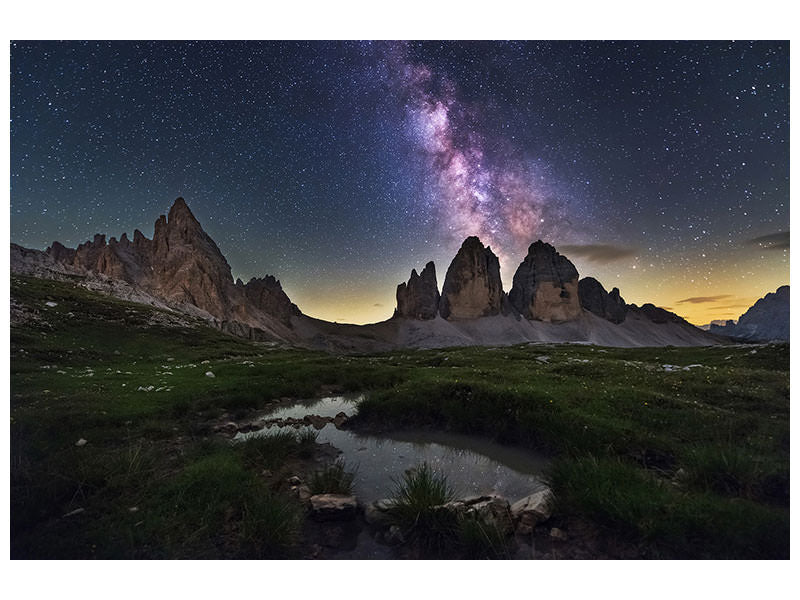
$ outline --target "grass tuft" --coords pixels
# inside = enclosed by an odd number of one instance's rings
[[[393,504],[389,512],[392,521],[401,528],[406,539],[417,546],[424,555],[438,556],[447,551],[457,534],[458,522],[453,512],[436,508],[455,499],[455,492],[448,483],[445,475],[434,472],[427,462],[405,472],[401,480],[395,482],[395,488],[392,498]]]
[[[335,463],[313,473],[309,480],[309,486],[311,494],[333,494],[352,495],[355,475],[355,471],[348,471],[345,463],[342,459],[338,459]]]

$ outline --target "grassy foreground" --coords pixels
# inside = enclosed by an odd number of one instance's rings
[[[284,495],[281,480],[286,466],[309,457],[312,441],[291,434],[238,446],[212,440],[206,423],[219,418],[241,419],[280,397],[310,397],[332,389],[368,392],[354,424],[365,429],[423,425],[485,435],[503,442],[547,450],[556,457],[550,476],[561,514],[578,515],[644,546],[646,557],[788,558],[789,548],[789,345],[694,348],[617,349],[570,345],[539,345],[398,352],[372,356],[339,356],[237,340],[183,317],[178,321],[160,311],[92,294],[73,285],[13,276],[12,281],[11,382],[11,556],[17,558],[197,558],[297,556],[303,516],[296,501]]]

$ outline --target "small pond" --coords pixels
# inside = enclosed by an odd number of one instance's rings
[[[364,503],[391,496],[395,481],[401,478],[405,470],[427,461],[436,472],[444,473],[459,497],[495,492],[513,502],[545,487],[541,475],[548,462],[546,458],[531,451],[497,444],[480,437],[446,432],[414,430],[365,435],[350,431],[337,430],[331,423],[319,431],[318,442],[330,444],[342,452],[342,456],[349,469],[357,469],[354,484],[356,496]],[[341,412],[350,415],[354,414],[361,396],[338,396],[298,402],[263,414],[264,418],[299,418],[312,414],[332,417]],[[255,435],[269,435],[275,428],[268,428],[260,431],[237,435],[236,440]]]

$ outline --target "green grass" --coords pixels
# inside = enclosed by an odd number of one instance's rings
[[[400,527],[406,540],[422,558],[454,557],[472,559],[495,558],[508,558],[511,554],[511,540],[492,523],[486,523],[473,514],[443,509],[442,506],[456,499],[457,493],[449,484],[445,474],[435,471],[424,462],[414,468],[406,471],[400,479],[396,480],[389,515],[392,523]]]
[[[788,555],[789,426],[789,345],[623,349],[551,344],[404,351],[364,356],[340,356],[236,339],[188,318],[94,294],[71,283],[12,276],[11,295],[15,306],[24,306],[28,322],[11,325],[11,553],[14,558],[289,556],[299,523],[287,513],[289,505],[260,474],[312,455],[315,435],[311,429],[232,445],[213,443],[209,422],[247,419],[280,397],[308,398],[332,389],[364,392],[367,397],[349,424],[360,429],[423,427],[460,431],[549,452],[557,459],[552,481],[562,512],[579,515],[646,545],[649,554],[676,557],[752,557]],[[230,483],[230,490],[212,492],[203,482],[218,480]],[[482,536],[473,529],[462,533],[465,547]],[[667,373],[662,365],[703,366]],[[79,437],[89,441],[83,448],[74,446]],[[62,516],[82,507],[85,511],[69,517]]]
[[[739,498],[720,497],[711,492],[690,493],[632,464],[619,459],[585,457],[556,461],[550,475],[559,513],[590,515],[594,521],[628,537],[651,543],[652,557],[713,558],[750,558],[767,559],[788,558],[789,538],[789,524],[788,511]]]
[[[406,540],[418,547],[424,556],[439,556],[451,549],[458,530],[457,519],[453,512],[436,508],[455,499],[457,493],[449,486],[445,474],[435,473],[427,463],[423,463],[405,472],[399,480],[395,481],[395,488],[391,499],[392,503],[389,513],[392,523],[400,527]]]
[[[336,462],[320,470],[315,471],[310,478],[308,483],[311,494],[333,494],[352,495],[355,472],[347,470],[347,466],[343,460],[339,459]]]

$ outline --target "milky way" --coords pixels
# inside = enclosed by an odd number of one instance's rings
[[[469,235],[476,235],[487,245],[491,245],[500,258],[506,274],[529,244],[545,234],[552,239],[573,238],[572,227],[565,215],[565,204],[556,191],[556,182],[548,180],[525,154],[504,139],[481,127],[481,108],[460,101],[455,83],[443,75],[437,75],[425,64],[409,60],[405,46],[398,46],[389,52],[393,83],[405,99],[406,124],[409,136],[422,152],[421,158],[429,169],[427,197],[430,208],[443,234],[459,242]],[[491,145],[493,153],[486,148]]]
[[[646,42],[302,42],[181,42],[89,41],[81,42],[11,42],[10,163],[11,242],[42,249],[57,239],[73,247],[99,233],[117,236],[138,228],[150,236],[154,220],[182,195],[242,280],[271,273],[280,279],[290,297],[308,314],[338,321],[374,322],[392,316],[395,285],[433,259],[440,279],[465,236],[477,235],[499,255],[506,289],[529,244],[541,237],[572,258],[582,276],[596,276],[606,287],[618,286],[626,300],[673,306],[686,297],[733,296],[722,303],[684,304],[687,319],[735,318],[756,299],[788,281],[789,179],[789,43],[780,41]]]

